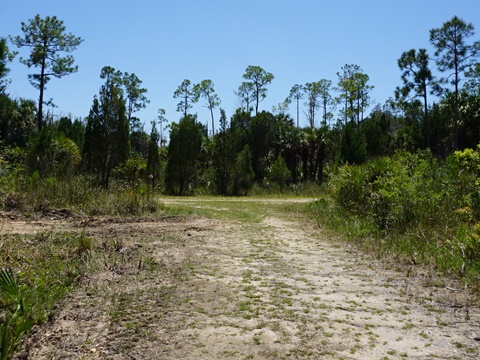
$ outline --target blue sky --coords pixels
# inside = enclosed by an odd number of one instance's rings
[[[51,98],[58,107],[54,110],[56,114],[71,114],[75,117],[87,117],[93,99],[103,81],[99,78],[101,68],[108,65],[124,72],[134,73],[142,80],[150,102],[147,107],[136,114],[149,130],[150,121],[157,117],[157,108],[165,108],[168,121],[178,121],[180,113],[176,112],[177,101],[172,94],[185,78],[195,83],[211,78],[229,118],[239,105],[234,92],[243,80],[242,75],[248,65],[259,65],[276,77],[269,86],[267,98],[260,105],[261,109],[268,110],[286,98],[292,85],[327,79],[337,82],[337,74],[344,64],[356,64],[361,66],[375,88],[371,94],[373,102],[383,104],[401,82],[397,61],[402,52],[414,48],[426,48],[433,57],[433,51],[429,43],[429,30],[438,27],[456,15],[473,24],[476,30],[475,40],[480,39],[480,0],[406,0],[402,1],[358,0],[317,1],[311,0],[252,0],[114,1],[18,0],[12,1],[2,0],[0,4],[0,36],[21,35],[21,21],[26,22],[37,14],[44,16],[55,16],[64,21],[67,31],[81,37],[85,40],[73,54],[80,71],[62,79],[52,79],[47,87],[46,98]],[[12,83],[7,91],[14,97],[37,99],[38,93],[28,82],[29,69],[16,60],[10,65]],[[202,122],[209,121],[209,114],[202,101],[192,108]],[[20,55],[27,56],[27,49],[20,49]],[[302,118],[300,123],[306,126],[306,120]]]

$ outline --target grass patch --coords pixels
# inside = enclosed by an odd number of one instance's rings
[[[299,204],[293,203],[288,205],[275,201],[279,198],[274,196],[264,197],[251,196],[245,197],[231,197],[206,196],[202,197],[158,197],[159,201],[167,204],[164,208],[168,214],[183,215],[189,215],[194,214],[212,219],[227,220],[231,220],[254,224],[259,223],[265,218],[266,214],[265,207],[268,207],[268,213],[274,212],[284,216],[285,214],[300,213],[305,204]],[[175,204],[173,206],[167,205],[171,202]]]
[[[165,212],[165,208],[162,203],[158,201],[156,194],[150,191],[146,185],[119,181],[115,182],[107,189],[95,185],[95,179],[91,177],[78,175],[62,179],[51,178],[43,179],[31,177],[27,180],[20,178],[15,187],[0,192],[0,207],[6,210],[27,213],[47,212],[56,209],[66,209],[70,211],[79,212],[89,215],[109,215],[118,216],[141,215]]]
[[[43,323],[53,314],[55,307],[75,286],[87,270],[93,241],[82,234],[64,234],[51,232],[34,235],[0,235],[0,241],[2,245],[0,249],[0,266],[4,275],[3,280],[1,304],[2,312],[0,323],[3,341],[2,348],[2,359],[7,358],[16,350],[23,334],[25,334],[30,326]]]

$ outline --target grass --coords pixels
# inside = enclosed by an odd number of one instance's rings
[[[261,185],[256,184],[253,188],[249,193],[250,196],[257,197],[270,197],[281,198],[304,197],[316,197],[320,193],[325,193],[325,186],[315,183],[309,182],[307,183],[292,184],[281,188],[275,185],[271,185],[267,184]]]
[[[442,229],[438,228],[422,229],[422,236],[418,235],[417,229],[412,229],[402,233],[395,232],[386,234],[379,229],[375,222],[368,218],[355,215],[340,207],[325,193],[319,200],[304,207],[304,212],[317,221],[323,229],[328,229],[337,238],[353,243],[364,252],[376,258],[391,262],[403,268],[409,275],[414,266],[421,266],[428,271],[432,280],[432,287],[437,281],[442,288],[444,284],[441,278],[461,279],[464,283],[478,299],[480,295],[480,263],[471,263],[465,268],[465,260],[460,253],[454,251],[445,239],[454,237],[452,231],[446,227]]]
[[[34,235],[0,235],[0,266],[4,275],[1,289],[3,314],[1,322],[3,343],[2,348],[2,359],[6,358],[16,350],[23,335],[31,325],[43,323],[54,313],[55,307],[75,286],[88,269],[90,252],[92,248],[92,241],[83,234],[62,234],[54,232],[47,232]]]
[[[254,196],[250,197],[217,197],[213,196],[193,197],[165,197],[163,196],[158,198],[159,202],[164,204],[165,213],[179,215],[190,215],[194,214],[212,219],[241,221],[242,223],[257,224],[263,220],[266,214],[265,207],[268,207],[269,214],[273,211],[279,214],[300,213],[305,204],[289,204],[287,205],[276,202],[277,197],[273,196],[265,197],[260,197]],[[174,206],[167,205],[171,202],[175,202]]]
[[[95,185],[95,180],[88,176],[74,176],[64,179],[58,180],[54,178],[44,179],[38,179],[31,181],[19,180],[15,188],[0,192],[0,206],[7,210],[28,213],[48,212],[52,210],[64,209],[89,215],[103,215],[122,216],[141,215],[159,213],[163,213],[165,209],[156,199],[156,195],[150,191],[145,185],[118,181],[111,184],[108,190]]]

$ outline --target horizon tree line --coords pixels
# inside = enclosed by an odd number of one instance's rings
[[[333,161],[344,163],[360,163],[370,156],[389,155],[396,149],[413,151],[418,148],[428,148],[441,157],[460,147],[470,146],[480,140],[478,112],[480,100],[479,42],[467,42],[474,33],[472,26],[455,16],[440,28],[430,30],[430,42],[436,47],[435,60],[439,70],[446,75],[436,79],[429,63],[431,59],[425,49],[404,51],[398,60],[403,85],[395,90],[395,100],[391,99],[382,107],[377,105],[368,116],[364,113],[371,106],[369,77],[357,64],[345,64],[337,74],[337,84],[327,79],[293,85],[286,99],[271,112],[260,110],[260,104],[266,97],[274,76],[259,66],[248,65],[236,93],[242,105],[228,121],[224,110],[220,109],[220,128],[216,132],[214,112],[222,104],[211,79],[206,79],[195,85],[186,78],[172,95],[178,100],[177,109],[182,115],[179,121],[170,123],[170,145],[164,149],[165,109],[159,109],[158,119],[153,121],[150,135],[146,134],[135,113],[149,104],[142,82],[134,73],[122,72],[108,66],[103,67],[100,76],[104,81],[86,119],[74,122],[64,117],[55,126],[80,149],[82,170],[98,175],[98,183],[107,188],[112,175],[128,178],[148,174],[152,186],[158,185],[162,170],[170,192],[181,194],[189,190],[192,183],[211,171],[219,192],[227,194],[241,194],[247,191],[252,181],[284,183],[313,180],[322,181],[324,164]],[[63,52],[70,54],[83,40],[65,32],[63,23],[54,17],[43,19],[37,16],[21,28],[30,35],[11,37],[11,41],[20,48],[31,47],[30,61],[21,59],[27,66],[40,68],[39,72],[31,75],[32,84],[40,90],[39,104],[36,110],[32,102],[11,100],[6,93],[8,85],[8,64],[15,54],[8,49],[6,38],[0,41],[0,85],[3,106],[0,115],[0,138],[8,142],[26,144],[27,136],[21,131],[32,134],[31,114],[37,112],[35,117],[37,132],[43,131],[45,117],[41,114],[45,88],[50,76],[63,77],[78,70],[71,55],[61,56]],[[201,125],[197,116],[189,112],[202,97],[211,117],[211,137],[208,130],[208,123]],[[57,35],[60,46],[41,50],[35,42],[40,40],[30,33],[43,30],[49,29],[51,42]],[[38,136],[39,145],[34,149],[43,149],[48,156],[57,156],[49,150],[62,139]],[[300,128],[300,106],[302,99],[309,127]],[[190,163],[182,164],[175,152],[188,154]],[[440,104],[428,104],[429,94],[440,96]],[[296,120],[290,117],[287,107],[293,103],[296,108]],[[338,106],[338,121],[333,125],[334,111]],[[465,76],[468,80],[462,88],[460,84]],[[155,164],[160,161],[167,165],[163,168]],[[216,159],[217,154],[223,154],[224,159]]]

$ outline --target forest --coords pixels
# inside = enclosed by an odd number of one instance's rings
[[[322,198],[308,207],[310,214],[320,222],[345,233],[361,246],[370,247],[379,254],[394,251],[400,259],[432,265],[435,269],[463,279],[475,291],[480,292],[480,43],[476,38],[473,25],[455,16],[425,36],[436,51],[429,55],[426,49],[406,49],[397,60],[402,74],[395,92],[385,104],[371,104],[370,93],[374,86],[359,64],[344,64],[333,78],[292,85],[290,93],[269,111],[260,108],[270,86],[274,86],[274,75],[256,64],[247,66],[241,83],[235,91],[241,106],[230,116],[221,108],[221,98],[209,78],[195,85],[186,78],[171,96],[177,104],[179,120],[166,126],[165,110],[159,108],[158,119],[150,124],[151,131],[145,132],[145,123],[135,115],[150,102],[140,80],[136,75],[104,65],[99,75],[103,82],[85,118],[58,117],[47,109],[46,85],[53,78],[60,78],[79,71],[73,56],[83,39],[68,32],[60,18],[37,16],[20,25],[23,35],[0,37],[0,209],[6,212],[39,213],[62,209],[90,214],[139,215],[159,211],[158,197],[166,195],[182,196],[209,195],[229,196],[272,195],[295,196],[301,194]],[[38,99],[11,98],[8,85],[16,79],[9,69],[11,61],[19,61],[31,69],[30,82],[39,91]],[[199,101],[208,107],[212,119],[199,119],[193,108]],[[307,118],[309,126],[299,127],[301,117]],[[300,114],[300,103],[307,109]]]

